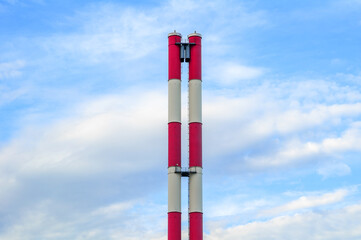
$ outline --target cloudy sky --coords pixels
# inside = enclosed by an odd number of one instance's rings
[[[167,224],[167,34],[175,29],[185,36],[195,30],[203,35],[203,86],[204,240],[323,239],[361,239],[361,44],[361,0],[290,1],[246,0],[123,1],[67,0],[1,0],[0,5],[0,240],[136,240],[141,239],[166,240]],[[187,65],[182,67],[183,87],[183,135],[182,164],[187,166]],[[187,240],[187,182],[183,179],[183,238]]]

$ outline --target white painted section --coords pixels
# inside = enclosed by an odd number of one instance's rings
[[[181,178],[180,167],[169,167],[168,170],[168,212],[181,212]],[[180,173],[176,173],[176,169],[178,172]]]
[[[201,212],[203,211],[202,202],[202,168],[200,167],[191,167],[190,169],[189,184],[189,212]]]
[[[202,121],[202,84],[201,80],[195,79],[193,79],[189,81],[189,122],[197,122],[201,123]]]
[[[168,37],[172,36],[176,35],[174,36],[178,36],[182,37],[183,36],[179,33],[175,31],[170,33],[169,32]]]
[[[172,79],[168,81],[168,122],[181,122],[181,81],[178,79]]]
[[[202,35],[198,33],[195,32],[190,34],[189,33],[188,38],[195,36],[200,37],[202,37]]]

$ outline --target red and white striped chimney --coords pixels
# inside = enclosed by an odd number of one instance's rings
[[[175,32],[168,34],[168,240],[181,240],[181,160],[181,73],[180,50],[180,45],[175,44],[181,42],[181,34]]]
[[[203,240],[203,218],[202,195],[202,94],[201,96],[202,89],[201,66],[201,35],[197,33],[188,34],[189,43],[192,44],[190,50],[189,73],[189,173],[189,240]]]
[[[168,56],[169,64],[168,69],[169,73],[168,80],[168,240],[181,240],[181,176],[189,177],[189,240],[203,240],[203,220],[202,197],[202,98],[201,93],[202,89],[201,70],[201,35],[196,32],[188,35],[188,42],[181,43],[181,34],[175,32],[168,34]],[[189,169],[186,171],[182,171],[181,166],[181,61],[189,62],[189,144]]]

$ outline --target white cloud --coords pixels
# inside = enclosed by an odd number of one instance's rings
[[[236,90],[228,90],[217,92],[212,92],[205,91],[204,98],[204,113],[205,143],[207,158],[211,159],[227,153],[232,154],[240,153],[244,158],[242,162],[238,159],[236,165],[253,169],[261,169],[279,166],[288,166],[302,162],[306,163],[313,157],[323,155],[332,156],[336,154],[354,150],[359,151],[358,143],[361,137],[358,124],[354,119],[361,115],[360,93],[354,93],[354,89],[332,84],[326,84],[322,81],[311,84],[307,81],[302,82],[265,83],[260,86],[248,89],[247,92]],[[251,149],[262,142],[270,147],[261,149]],[[334,132],[329,129],[345,129]],[[251,150],[254,154],[245,153]],[[322,96],[331,96],[326,99]]]
[[[240,223],[247,223],[251,221],[258,221],[277,216],[290,215],[314,211],[328,211],[328,209],[334,209],[338,206],[343,206],[342,202],[349,196],[355,194],[357,191],[357,186],[349,186],[351,187],[338,189],[331,192],[320,191],[316,192],[285,192],[281,194],[263,194],[259,197],[255,197],[254,189],[247,189],[243,187],[241,191],[238,191],[238,187],[228,191],[224,191],[218,196],[211,200],[207,200],[205,205],[207,220],[206,229],[225,228],[236,225]],[[229,185],[224,183],[223,183],[223,185]]]
[[[21,67],[22,69],[25,65],[25,61],[21,60],[15,60],[17,61],[8,62],[4,62],[0,63],[0,80],[2,79],[6,79],[13,78],[21,76]]]
[[[220,50],[222,54],[232,51],[227,47],[230,43],[224,44],[213,36],[221,36],[225,38],[243,30],[266,24],[265,15],[261,12],[252,12],[241,3],[232,1],[228,4],[223,1],[168,1],[164,2],[157,7],[146,9],[141,9],[121,4],[107,3],[93,4],[71,16],[68,24],[77,27],[77,32],[59,33],[49,37],[38,39],[37,45],[42,46],[58,57],[72,58],[76,61],[89,61],[94,63],[103,62],[124,60],[128,61],[141,59],[146,57],[149,61],[166,56],[167,34],[174,30],[182,33],[184,38],[190,33],[196,30],[206,36],[205,43],[206,53],[218,54]],[[260,69],[238,65],[230,66],[226,69],[231,78],[247,77],[253,77],[259,73]],[[237,32],[232,26],[237,23]],[[238,44],[235,40],[232,44]]]
[[[351,169],[347,164],[340,162],[330,163],[326,162],[325,165],[320,167],[317,171],[317,173],[321,175],[325,179],[334,176],[343,176],[347,175],[351,173]]]
[[[252,214],[260,209],[265,207],[265,206],[269,205],[269,201],[265,199],[245,200],[245,196],[236,194],[232,195],[228,193],[224,198],[214,201],[208,200],[207,209],[207,217],[212,218],[225,217],[235,215],[249,214],[251,212]]]
[[[18,88],[14,89],[9,89],[9,87],[4,86],[0,86],[0,106],[5,105],[15,100],[29,91],[27,88],[23,87]]]
[[[135,203],[134,201],[131,201],[127,202],[122,202],[114,203],[104,207],[100,207],[100,208],[93,211],[92,214],[93,215],[103,217],[101,216],[112,217],[119,215],[120,214],[124,214],[124,211],[131,209],[133,206],[134,208]]]
[[[361,204],[355,204],[344,208],[320,212],[309,212],[287,216],[280,216],[263,222],[259,221],[227,228],[228,229],[219,228],[211,229],[209,234],[204,238],[208,240],[219,240],[248,239],[253,240],[280,239],[278,240],[289,239],[299,240],[308,239],[333,240],[343,239],[354,240],[361,238]]]
[[[209,69],[212,71],[206,75],[208,75],[212,78],[210,79],[221,85],[230,86],[235,85],[240,82],[244,80],[248,80],[260,77],[264,72],[265,71],[261,68],[246,66],[237,63],[231,62],[227,62],[229,63],[220,64],[219,66]]]
[[[88,100],[68,111],[65,118],[59,119],[42,125],[28,124],[24,121],[24,127],[11,141],[0,148],[0,204],[1,208],[15,216],[28,209],[32,209],[33,205],[46,199],[55,200],[60,204],[72,209],[80,202],[86,202],[82,209],[91,211],[99,206],[110,202],[125,202],[142,197],[150,192],[155,192],[164,187],[166,175],[159,174],[166,165],[167,98],[165,93],[161,91],[143,90],[140,97],[138,91],[131,91],[118,96],[107,96],[99,97]],[[13,219],[9,219],[3,211],[3,220],[13,224]],[[121,207],[117,205],[110,205],[113,210]],[[106,212],[109,206],[98,211]]]
[[[43,239],[57,239],[68,240],[75,239],[79,240],[86,239],[92,240],[99,239],[123,239],[127,240],[142,239],[148,239],[157,240],[164,239],[166,228],[165,216],[159,213],[166,212],[165,208],[152,205],[152,203],[143,204],[139,203],[131,206],[126,202],[120,202],[113,205],[97,209],[89,213],[80,211],[76,208],[70,209],[58,202],[49,200],[36,203],[31,209],[27,209],[17,216],[16,223],[3,230],[0,235],[0,239],[13,240],[18,240],[26,238],[30,240]],[[136,208],[143,208],[141,215],[136,214]],[[121,207],[121,214],[116,213],[111,210],[119,211]]]
[[[95,8],[96,13],[92,12],[90,13],[86,12],[77,16],[78,20],[83,24],[81,32],[67,35],[61,35],[46,39],[46,46],[58,50],[58,54],[66,53],[79,54],[94,62],[103,61],[110,57],[114,58],[115,54],[119,54],[124,59],[129,60],[143,57],[159,49],[160,36],[164,36],[164,26],[159,25],[157,17],[129,8],[124,8],[111,4]]]
[[[341,201],[349,194],[349,190],[345,189],[339,189],[333,192],[323,194],[319,196],[302,196],[299,198],[295,200],[280,206],[270,209],[265,210],[261,212],[261,215],[278,215],[282,213],[303,209],[316,207],[336,203]]]
[[[355,116],[361,114],[361,103],[355,103],[353,104],[346,104],[322,105],[316,105],[313,109],[308,112],[303,112],[299,110],[289,110],[282,113],[274,119],[275,129],[281,133],[286,133],[303,129],[315,126],[320,125],[325,122],[331,120],[333,124],[338,121],[340,117]]]
[[[0,150],[1,166],[13,166],[17,171],[26,172],[40,172],[59,171],[85,173],[101,171],[105,169],[119,168],[125,173],[141,171],[161,163],[159,158],[165,137],[162,137],[162,132],[166,134],[166,128],[161,124],[166,122],[166,95],[158,92],[143,93],[141,98],[133,95],[119,97],[115,96],[102,98],[85,103],[71,118],[61,120],[44,128],[34,127],[8,145]],[[155,161],[150,163],[150,157]],[[137,151],[139,146],[142,151]]]
[[[251,158],[247,159],[247,163],[251,166],[256,168],[275,167],[285,166],[289,165],[298,164],[301,162],[308,162],[317,156],[334,156],[332,155],[350,151],[361,151],[359,143],[361,139],[361,132],[360,128],[361,124],[359,122],[355,122],[351,128],[347,129],[340,137],[332,138],[334,137],[324,139],[320,142],[308,142],[304,143],[298,140],[293,141],[289,141],[282,149],[278,150],[275,154],[266,156]]]

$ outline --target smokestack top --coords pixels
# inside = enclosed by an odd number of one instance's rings
[[[192,37],[196,37],[194,36],[202,38],[202,35],[201,34],[196,32],[195,30],[194,33],[189,34],[188,37],[188,38]]]
[[[174,32],[169,33],[168,36],[168,37],[173,36],[178,36],[182,37],[182,35],[180,33],[176,32],[176,30],[174,30]]]

